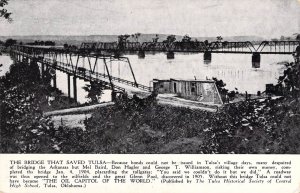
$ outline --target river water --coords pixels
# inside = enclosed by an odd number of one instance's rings
[[[178,78],[183,79],[211,79],[213,76],[223,80],[227,84],[226,88],[230,90],[237,88],[239,92],[246,92],[254,94],[265,89],[265,84],[272,83],[276,83],[277,79],[284,69],[282,62],[286,61],[290,62],[294,60],[291,55],[261,55],[261,59],[260,68],[252,68],[251,54],[217,54],[212,53],[212,59],[210,63],[204,62],[202,53],[194,54],[189,54],[175,53],[175,59],[167,59],[165,52],[153,54],[146,53],[146,57],[143,59],[139,59],[137,54],[125,55],[130,60],[137,82],[147,86],[152,86],[150,81],[155,78],[162,79]],[[123,62],[113,62],[108,64],[110,73],[114,76],[129,80],[133,80],[133,78],[128,64]],[[61,72],[57,71],[57,84],[59,89],[66,93],[67,93],[67,75]],[[86,93],[82,88],[84,85],[89,83],[82,80],[77,80],[78,94],[78,99],[80,103],[87,102]],[[9,68],[9,66],[12,62],[8,56],[0,56],[0,64],[2,64],[0,75],[2,76]],[[110,101],[110,91],[105,91],[101,101]],[[104,70],[103,65],[99,64],[97,68],[98,72],[103,72]],[[85,67],[88,66],[87,61],[85,61]]]
[[[9,55],[0,55],[0,76],[4,76],[6,72],[8,72],[10,68],[10,66],[12,63],[12,61]]]

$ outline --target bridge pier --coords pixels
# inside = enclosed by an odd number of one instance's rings
[[[111,96],[111,101],[114,102],[116,101],[116,92],[113,90],[112,89]]]
[[[45,63],[41,62],[41,76],[42,80],[44,80],[45,74],[45,69],[44,64]]]
[[[121,52],[119,51],[114,51],[114,57],[120,57],[121,56]]]
[[[55,73],[52,78],[53,80],[53,87],[56,88],[57,88],[57,80],[56,73]]]
[[[141,50],[139,50],[138,53],[138,58],[145,58],[145,51]]]
[[[170,51],[168,51],[167,54],[167,59],[174,59],[175,57],[175,56],[174,52]]]
[[[260,68],[260,62],[261,58],[260,53],[256,52],[254,52],[252,56],[252,68]]]
[[[76,78],[78,77],[74,76],[73,77],[73,85],[74,99],[76,103],[77,101],[77,85]]]
[[[207,51],[205,51],[204,54],[204,61],[211,61],[212,56],[211,52]]]
[[[22,62],[25,63],[27,63],[28,65],[29,61],[28,57],[24,57],[23,55],[22,60]]]
[[[68,98],[70,102],[71,97],[71,93],[70,80],[70,74],[68,73],[67,75],[68,79],[67,77],[68,91]]]

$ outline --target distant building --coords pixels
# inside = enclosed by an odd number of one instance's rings
[[[223,104],[222,100],[214,81],[210,80],[186,80],[176,79],[164,80],[154,79],[153,82],[153,89],[160,94],[176,94],[178,97],[190,100],[197,101],[205,103],[219,104]]]

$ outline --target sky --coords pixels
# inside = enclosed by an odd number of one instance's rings
[[[12,12],[14,21],[11,24],[1,18],[0,23],[0,35],[107,35],[131,34],[136,33],[172,34],[181,35],[188,34],[195,37],[206,36],[236,36],[253,35],[267,37],[279,37],[282,35],[289,36],[295,33],[300,33],[300,0],[10,0],[7,9]]]

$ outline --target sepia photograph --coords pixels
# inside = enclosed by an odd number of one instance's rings
[[[300,154],[300,0],[83,0],[0,0],[0,153],[5,154]]]

